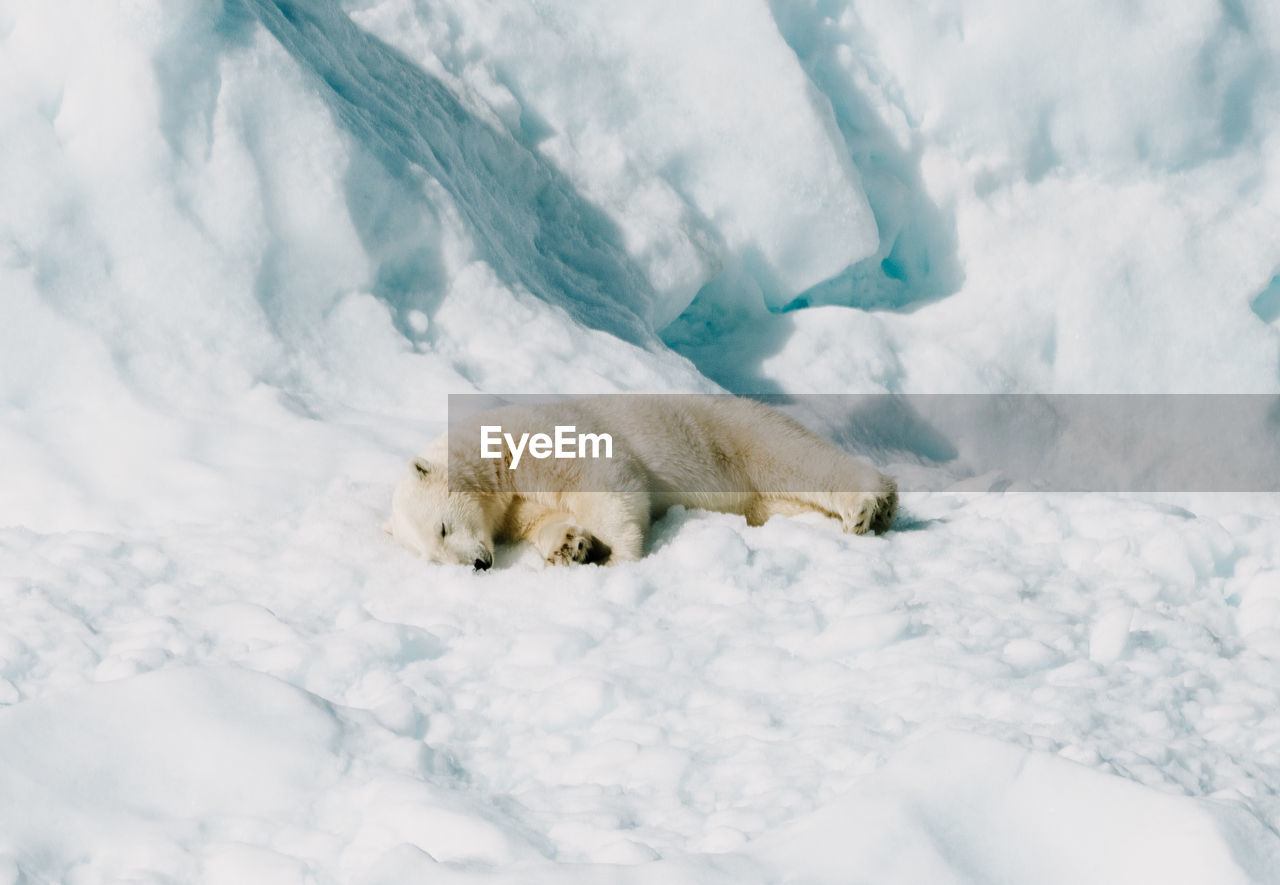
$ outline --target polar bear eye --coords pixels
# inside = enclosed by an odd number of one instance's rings
[[[445,523],[442,523],[440,527],[440,537],[444,539],[448,533],[447,527]]]

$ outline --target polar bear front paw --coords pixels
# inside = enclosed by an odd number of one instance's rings
[[[548,554],[546,560],[549,565],[560,565],[602,563],[607,560],[611,551],[609,547],[581,527],[569,525],[550,527],[547,531],[551,535]]]

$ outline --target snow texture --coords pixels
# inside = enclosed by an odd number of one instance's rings
[[[844,537],[820,519],[776,519],[756,529],[730,516],[676,511],[659,522],[644,560],[621,568],[542,569],[518,548],[480,575],[415,559],[378,529],[404,460],[444,426],[446,395],[724,390],[749,393],[1135,392],[1280,393],[1280,9],[1261,0],[1067,3],[703,0],[615,5],[507,0],[0,0],[0,834],[0,882],[469,882],[1268,883],[1280,880],[1280,499],[1273,495],[994,494],[999,475],[942,473],[944,491],[905,495],[896,529],[883,537]],[[926,460],[961,443],[908,426],[906,449]]]

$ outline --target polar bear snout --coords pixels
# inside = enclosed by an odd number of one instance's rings
[[[491,551],[483,550],[478,551],[474,561],[473,566],[476,571],[482,571],[487,570],[493,565],[493,557]]]

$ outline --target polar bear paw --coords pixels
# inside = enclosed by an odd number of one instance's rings
[[[549,552],[545,561],[551,565],[559,565],[603,563],[608,558],[611,551],[609,547],[581,527],[570,525],[551,526],[545,533],[550,536]]]
[[[885,478],[879,491],[874,493],[866,492],[849,495],[848,506],[841,507],[839,515],[844,532],[862,535],[872,531],[878,535],[888,529],[896,513],[898,496],[896,485],[892,480]]]

